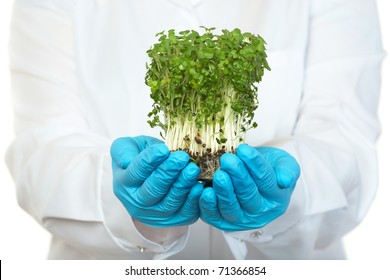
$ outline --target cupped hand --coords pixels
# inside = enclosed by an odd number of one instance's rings
[[[223,231],[236,231],[257,229],[262,227],[274,220],[285,212],[287,208],[296,183],[300,175],[300,168],[295,158],[286,152],[280,149],[271,147],[259,147],[255,148],[248,145],[241,144],[237,149],[236,154],[227,153],[222,156],[220,162],[221,168],[214,174],[213,181],[213,188],[206,188],[201,195],[200,202],[201,219],[207,223]]]
[[[150,226],[159,227],[180,226],[194,223],[199,217],[199,199],[204,187],[197,180],[200,170],[194,163],[190,163],[188,154],[182,151],[170,152],[167,146],[157,139],[146,136],[120,138],[114,141],[111,147],[113,178],[113,191],[132,217],[140,222]]]

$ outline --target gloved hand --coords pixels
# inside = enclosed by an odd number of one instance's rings
[[[300,175],[300,167],[294,158],[286,152],[277,148],[267,147],[262,147],[254,148],[248,145],[240,145],[237,149],[236,154],[227,153],[222,156],[220,162],[221,169],[216,171],[213,178],[213,188],[206,188],[201,195],[200,202],[201,219],[207,223],[215,227],[224,231],[237,231],[255,229],[261,228],[283,214],[287,208],[297,180]]]
[[[167,146],[157,139],[145,136],[119,138],[114,141],[111,147],[111,151],[113,175],[113,189],[115,194],[126,208],[129,214],[140,222],[150,226],[159,227],[164,227],[185,225],[193,223],[199,218],[199,199],[204,187],[196,181],[201,170],[193,163],[189,163],[189,158],[188,154],[182,151],[170,152]]]

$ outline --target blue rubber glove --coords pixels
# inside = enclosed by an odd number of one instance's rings
[[[226,153],[221,157],[220,164],[221,168],[215,172],[213,179],[213,188],[207,188],[203,191],[200,201],[201,219],[207,223],[223,231],[236,231],[257,229],[262,227],[274,220],[285,212],[287,208],[297,180],[300,175],[300,167],[294,158],[286,152],[277,148],[267,147],[262,147],[254,148],[248,145],[240,145],[237,149],[236,154]]]
[[[167,146],[157,139],[145,136],[140,136],[132,138],[128,137],[118,139],[113,142],[111,149],[113,176],[113,189],[115,194],[126,208],[129,214],[140,222],[153,227],[165,227],[186,225],[194,223],[199,217],[199,199],[204,187],[196,181],[201,170],[193,163],[189,163],[189,155],[182,151],[170,152]]]

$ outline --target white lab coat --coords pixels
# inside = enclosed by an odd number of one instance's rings
[[[380,129],[376,113],[379,93],[380,67],[383,55],[374,0],[157,0],[132,1],[128,0],[81,0],[16,0],[11,28],[10,57],[16,138],[7,151],[6,162],[15,181],[19,204],[53,235],[49,258],[56,259],[274,259],[334,259],[345,258],[340,239],[362,220],[374,198],[377,185],[377,167],[375,145]],[[286,150],[299,160],[302,172],[286,213],[262,229],[251,231],[224,233],[200,221],[191,226],[160,229],[143,226],[132,219],[112,192],[112,175],[109,148],[113,140],[121,136],[149,135],[159,137],[159,130],[147,126],[147,115],[152,105],[148,88],[144,83],[146,51],[155,41],[156,32],[171,29],[197,29],[202,26],[231,29],[237,27],[260,35],[266,39],[271,72],[266,72],[260,85],[259,106],[255,119],[260,126],[247,135],[249,145],[272,145]]]

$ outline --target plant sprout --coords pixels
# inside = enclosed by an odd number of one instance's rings
[[[157,34],[158,40],[147,53],[151,61],[147,66],[145,81],[151,90],[150,96],[154,102],[152,110],[148,115],[151,127],[161,127],[164,133],[165,142],[171,151],[180,150],[186,151],[201,168],[201,174],[198,180],[210,181],[215,170],[219,168],[219,157],[226,152],[234,153],[238,145],[244,141],[246,132],[250,129],[257,127],[257,123],[253,121],[254,113],[258,106],[258,89],[257,85],[261,80],[265,69],[270,70],[266,59],[265,42],[261,36],[248,33],[243,33],[237,28],[231,31],[224,30],[218,35],[212,32],[216,29],[202,27],[205,32],[201,34],[194,30],[187,30],[176,33],[175,30],[164,31]]]

